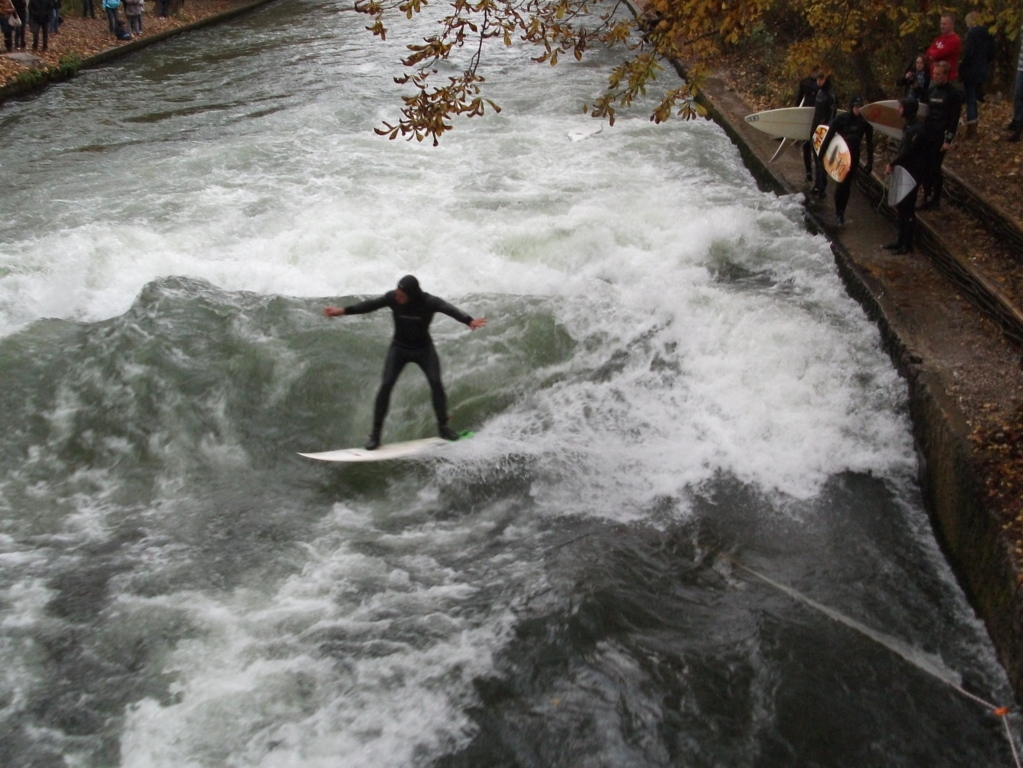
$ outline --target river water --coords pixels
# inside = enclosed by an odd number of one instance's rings
[[[492,50],[484,71],[504,112],[458,125],[439,148],[376,137],[371,129],[398,114],[392,63],[406,37],[379,44],[341,1],[290,0],[229,24],[179,38],[3,108],[0,243],[0,764],[12,766],[436,766],[974,766],[1012,763],[1002,724],[954,685],[1002,705],[1012,696],[986,635],[943,560],[920,502],[904,385],[880,347],[879,333],[842,289],[826,240],[806,233],[799,202],[759,191],[724,133],[710,122],[651,124],[643,107],[577,142],[569,135],[595,128],[580,106],[599,90],[610,55],[551,69],[517,48]],[[419,461],[333,468],[295,455],[363,442],[390,328],[387,314],[326,320],[321,306],[379,294],[407,273],[490,325],[475,333],[441,315],[434,324],[455,426],[477,434]],[[415,367],[397,385],[385,440],[433,434],[428,388]]]

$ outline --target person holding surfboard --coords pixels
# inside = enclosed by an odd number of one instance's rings
[[[885,168],[885,176],[890,176],[896,167],[901,167],[907,171],[913,179],[920,179],[926,153],[924,128],[917,117],[919,106],[918,102],[910,96],[899,99],[899,111],[905,122],[905,126],[897,155]],[[898,216],[898,237],[896,241],[882,247],[897,254],[906,254],[912,252],[916,220],[916,201],[919,188],[918,183],[895,205]]]
[[[831,82],[830,74],[822,70],[817,73],[818,92],[815,98],[811,135],[821,125],[829,125],[834,117],[836,110],[836,101]],[[819,198],[824,198],[826,193],[827,173],[824,167],[822,156],[818,153],[815,157],[815,178],[812,193]]]
[[[864,170],[868,174],[872,166],[874,150],[874,129],[861,114],[864,103],[863,97],[855,95],[850,98],[849,111],[839,114],[831,121],[828,132],[821,145],[819,154],[822,158],[826,156],[828,148],[836,135],[841,136],[847,145],[851,156],[849,171],[836,188],[834,196],[836,218],[839,225],[845,225],[845,212],[850,195],[853,181],[859,162],[861,144],[866,137],[867,152]]]
[[[821,74],[819,70],[815,70],[807,77],[802,79],[799,83],[795,102],[797,107],[805,107],[814,105],[819,88],[819,81]],[[813,182],[813,165],[812,142],[807,140],[803,141],[802,152],[805,174],[805,182]]]
[[[391,392],[404,367],[409,363],[416,363],[423,371],[431,388],[433,406],[438,424],[439,436],[447,440],[458,440],[458,435],[449,427],[445,392],[441,377],[440,362],[428,329],[434,315],[439,312],[447,315],[475,330],[486,325],[486,318],[474,318],[440,298],[423,291],[416,277],[407,274],[399,281],[395,290],[389,291],[382,296],[345,307],[324,307],[326,317],[365,314],[387,307],[391,310],[394,323],[394,334],[386,357],[381,386],[376,396],[372,431],[365,448],[374,451],[381,443],[382,428],[389,406]]]

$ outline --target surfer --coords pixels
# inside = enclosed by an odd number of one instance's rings
[[[821,71],[815,70],[807,77],[802,79],[799,84],[796,96],[796,107],[805,107],[815,104],[816,98],[819,88],[818,82],[821,77]],[[813,181],[812,141],[808,140],[803,142],[802,153],[805,172],[805,181],[809,183]]]
[[[940,61],[933,65],[931,86],[927,95],[928,112],[923,124],[926,140],[927,152],[922,183],[924,190],[924,200],[921,210],[935,210],[939,208],[943,185],[943,179],[941,170],[944,159],[955,138],[964,100],[961,91],[950,82],[948,62]]]
[[[917,118],[918,102],[910,96],[899,99],[899,111],[906,123],[897,155],[885,169],[885,175],[891,175],[897,165],[903,167],[914,180],[920,178],[926,153],[924,128]],[[906,254],[912,251],[916,217],[915,211],[919,184],[915,184],[913,188],[896,206],[898,217],[898,237],[896,241],[883,247],[897,254]]]
[[[818,90],[814,104],[815,110],[813,115],[811,137],[818,126],[829,125],[835,116],[836,102],[831,81],[830,74],[822,70],[817,73],[817,80]],[[827,175],[823,161],[823,156],[818,152],[815,156],[815,179],[812,194],[819,198],[824,198],[826,193]]]
[[[391,392],[405,365],[415,363],[422,369],[431,388],[433,406],[438,423],[439,436],[447,440],[456,440],[458,436],[449,426],[445,394],[441,378],[440,362],[428,329],[434,315],[438,312],[448,315],[474,330],[486,326],[486,318],[473,318],[447,302],[422,290],[416,277],[407,274],[399,281],[395,290],[389,291],[382,296],[345,307],[324,307],[324,314],[329,317],[370,313],[386,307],[391,309],[394,323],[394,334],[386,357],[381,385],[376,397],[372,430],[365,448],[373,451],[380,446],[383,423],[388,411]]]
[[[850,100],[849,111],[840,114],[832,120],[827,134],[818,153],[822,158],[826,156],[827,149],[836,134],[844,139],[849,149],[851,157],[850,169],[844,180],[838,183],[834,196],[836,216],[839,225],[845,225],[845,212],[850,195],[854,176],[858,167],[862,140],[866,137],[867,153],[863,171],[869,174],[873,164],[874,143],[873,128],[861,114],[864,103],[862,96],[854,95]]]

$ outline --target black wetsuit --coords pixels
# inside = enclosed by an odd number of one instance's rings
[[[472,322],[473,318],[440,298],[421,291],[404,305],[397,303],[396,291],[390,291],[380,297],[364,301],[345,308],[345,315],[366,314],[386,307],[391,309],[395,327],[393,337],[386,357],[381,385],[376,398],[373,423],[373,435],[379,438],[389,406],[391,392],[403,368],[409,363],[415,363],[423,370],[431,388],[433,406],[439,425],[444,426],[447,421],[446,397],[441,378],[440,362],[429,333],[429,326],[436,312],[443,313],[467,325]]]
[[[849,172],[843,181],[838,184],[835,193],[835,212],[840,222],[844,224],[844,215],[850,195],[854,177],[859,165],[862,140],[866,136],[868,167],[872,162],[874,147],[873,128],[862,115],[857,116],[851,109],[836,116],[830,125],[829,131],[821,145],[820,156],[825,157],[828,148],[835,134],[841,135],[849,148],[851,157],[851,166]]]
[[[796,106],[801,107],[809,107],[815,105],[816,98],[819,88],[815,77],[809,76],[800,81],[795,100]],[[812,141],[808,140],[803,142],[802,152],[805,172],[807,181],[812,181],[813,166],[812,163]]]
[[[829,125],[835,116],[836,102],[830,80],[828,78],[819,89],[815,99],[815,110],[812,122],[814,130],[821,125]],[[824,198],[827,181],[827,174],[825,170],[821,154],[816,154],[815,159],[815,181],[813,191],[819,197]]]
[[[946,153],[940,150],[944,143],[951,144],[955,138],[964,100],[962,93],[953,83],[932,84],[927,95],[928,112],[923,124],[926,140],[926,166],[921,180],[925,195],[925,204],[936,207],[940,202],[943,184],[941,169]]]
[[[925,172],[927,157],[926,137],[924,127],[915,116],[906,123],[897,155],[891,162],[891,166],[903,166],[918,183],[913,189],[896,207],[898,215],[898,239],[895,245],[908,251],[912,249],[916,222],[915,210],[917,197],[920,186],[919,181]]]

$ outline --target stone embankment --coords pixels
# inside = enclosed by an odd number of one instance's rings
[[[978,415],[985,412],[1015,413],[1023,403],[1023,377],[1019,345],[1023,340],[1023,313],[1000,291],[998,284],[972,262],[965,244],[948,239],[941,212],[920,215],[918,253],[898,257],[880,247],[896,238],[890,210],[881,202],[883,187],[879,176],[862,174],[847,211],[847,226],[837,227],[829,201],[806,200],[808,228],[827,235],[846,287],[878,324],[888,352],[908,384],[910,407],[919,459],[921,489],[937,535],[955,572],[988,629],[1018,698],[1023,699],[1023,606],[1020,596],[1021,576],[1017,536],[1000,511],[987,507],[984,494],[986,465],[971,440]],[[769,163],[779,143],[743,122],[752,110],[722,80],[711,77],[704,84],[702,99],[714,120],[727,131],[761,186],[781,194],[805,194],[804,170],[799,152],[787,152]],[[1015,224],[961,180],[947,174],[953,203],[1023,252],[1023,235]]]

